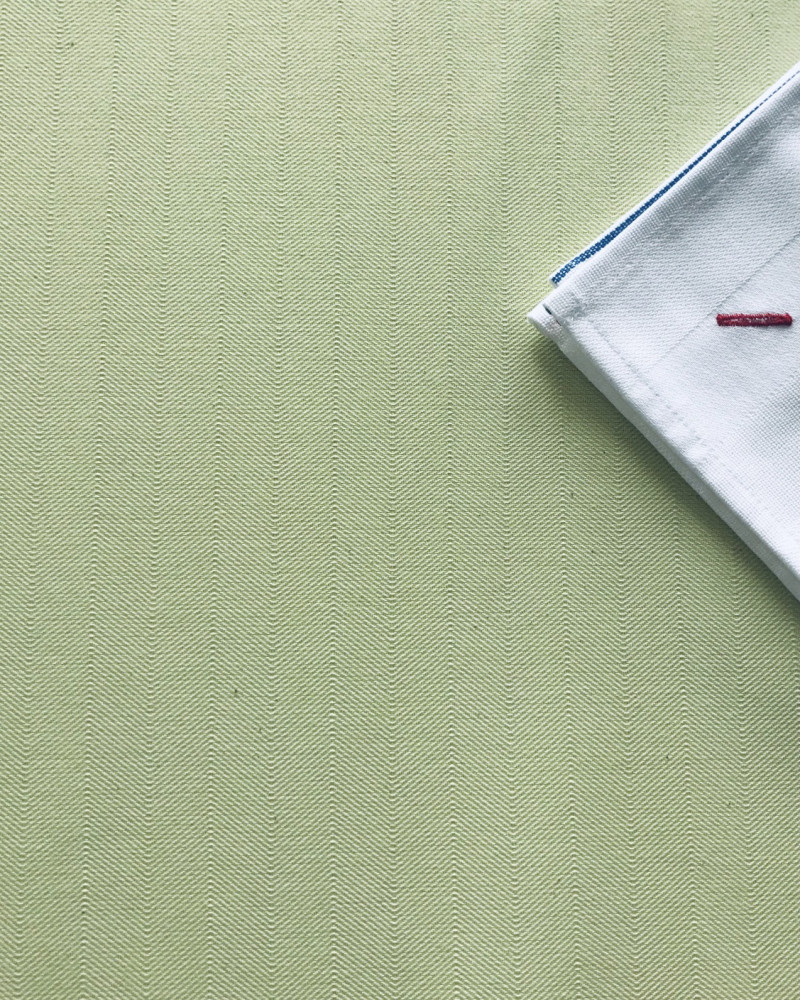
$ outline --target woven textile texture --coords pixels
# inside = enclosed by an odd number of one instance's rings
[[[479,998],[564,1000],[780,1000],[798,995],[797,602],[558,350],[531,329],[524,314],[547,291],[547,276],[681,164],[796,60],[800,29],[796,0],[303,0],[7,0],[0,6],[2,214],[0,269],[0,643],[3,663],[0,732],[0,997],[30,1000],[427,1000]]]
[[[528,316],[620,410],[800,600],[800,322],[794,326],[791,312],[800,317],[800,62],[717,139],[629,216],[561,269],[557,287]],[[774,313],[724,315],[717,310],[744,309],[756,302],[770,302]],[[737,338],[718,328],[731,320],[748,331]]]

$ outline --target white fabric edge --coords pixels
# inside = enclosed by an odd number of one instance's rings
[[[548,337],[645,437],[782,582],[796,599],[800,600],[800,557],[793,567],[768,542],[775,532],[756,506],[734,506],[726,497],[740,494],[740,488],[728,471],[691,428],[681,424],[642,377],[614,352],[584,315],[581,319],[581,341],[541,302],[527,317],[543,335]],[[558,294],[561,298],[568,291],[561,285]]]
[[[751,118],[757,115],[767,103],[779,96],[786,86],[800,74],[800,62],[786,71],[783,76],[739,114],[734,121],[721,130],[700,152],[689,159],[658,187],[657,191],[661,192],[659,199],[653,200],[653,191],[614,221],[611,225],[588,244],[561,265],[550,277],[551,284],[557,289],[562,287],[563,282],[570,279],[586,265],[613,245],[620,236],[646,216],[653,207],[658,205],[661,198],[669,195],[697,170],[701,172],[709,169],[706,159],[713,161],[719,150],[738,129],[748,124]],[[618,234],[585,259],[579,259],[588,250],[611,235],[618,229]],[[559,280],[555,280],[556,276],[575,260],[574,266]]]

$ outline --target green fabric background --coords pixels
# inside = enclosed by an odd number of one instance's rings
[[[33,1000],[580,998],[795,998],[798,988],[797,603],[592,386],[524,321],[557,266],[686,159],[797,59],[800,26],[796,0],[448,0],[24,0],[6,0],[0,12],[2,251],[0,255],[0,639],[2,650],[0,909],[0,997]]]

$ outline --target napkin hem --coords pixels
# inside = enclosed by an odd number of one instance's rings
[[[581,326],[581,339],[577,337],[569,322],[542,302],[528,316],[529,320],[563,352],[576,366],[652,444],[709,505],[765,563],[795,597],[800,601],[800,565],[795,569],[769,540],[777,534],[785,537],[783,530],[757,505],[747,489],[695,430],[666,403],[647,381],[609,342],[602,332],[583,314],[576,317]],[[566,296],[580,311],[581,301],[566,289],[560,289],[553,295]],[[735,485],[739,503],[724,488],[724,484]],[[757,532],[752,525],[752,521],[760,526]],[[747,510],[740,510],[743,501]]]

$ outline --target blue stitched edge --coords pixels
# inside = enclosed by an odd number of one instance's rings
[[[756,111],[800,73],[800,67],[767,94],[764,98],[730,126],[726,131],[710,144],[678,173],[659,189],[646,201],[620,221],[615,227],[566,263],[550,277],[551,284],[556,285],[576,266],[592,256],[609,243],[667,192]]]

